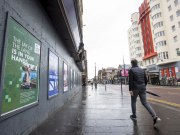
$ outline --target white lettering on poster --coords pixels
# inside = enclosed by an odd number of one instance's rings
[[[32,50],[33,49],[32,46],[30,46],[24,42],[20,39],[15,36],[13,36],[13,40],[12,44],[13,48],[12,49],[11,60],[12,60],[23,63],[29,63],[29,61],[34,61],[34,57],[33,56],[32,57],[30,53]],[[39,50],[40,50],[40,46],[39,45]],[[38,48],[38,47],[35,47],[35,49]]]

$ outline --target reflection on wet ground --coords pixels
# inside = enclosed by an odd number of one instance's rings
[[[162,120],[161,128],[157,129],[153,129],[153,122],[152,118],[148,112],[144,108],[138,100],[137,105],[137,113],[138,119],[135,121],[131,120],[129,116],[131,115],[130,95],[127,92],[122,95],[120,90],[114,89],[109,84],[106,91],[104,85],[98,85],[98,89],[93,89],[89,86],[87,87],[83,87],[83,90],[78,93],[59,110],[51,117],[48,119],[30,134],[33,135],[162,135],[180,135],[180,112],[178,111],[172,110],[168,108],[161,104],[151,104],[154,109],[159,116]],[[123,86],[125,90],[128,87]]]

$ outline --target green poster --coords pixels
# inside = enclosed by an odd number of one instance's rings
[[[2,102],[1,115],[5,115],[32,104],[38,102],[39,77],[39,70],[40,48],[40,41],[14,20],[11,17],[9,20],[9,26],[8,37],[7,48],[5,66],[4,76],[3,95]]]

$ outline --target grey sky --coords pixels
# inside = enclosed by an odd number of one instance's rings
[[[128,46],[128,41],[127,32],[131,25],[131,16],[134,12],[138,12],[139,7],[143,1],[144,0],[83,0],[83,22],[86,26],[85,25],[83,29],[84,35],[84,39],[85,49],[87,50],[88,66],[88,78],[90,79],[94,77],[95,75],[95,63],[96,61],[97,69],[97,73],[99,69],[110,67],[114,67],[117,68],[119,64],[123,64],[123,54],[126,65],[130,63],[129,51]]]

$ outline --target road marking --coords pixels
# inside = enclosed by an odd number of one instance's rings
[[[178,107],[180,107],[180,104],[178,104],[170,102],[165,101],[152,98],[147,97],[147,99],[158,102],[170,105]]]
[[[170,88],[158,87],[146,87],[149,88],[153,88],[166,89],[176,89],[180,90],[180,88]]]
[[[167,92],[170,94],[175,94],[180,95],[179,93],[175,93]]]

